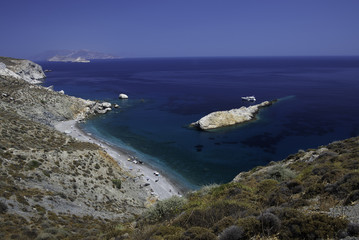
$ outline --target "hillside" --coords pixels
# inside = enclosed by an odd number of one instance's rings
[[[189,193],[186,199],[170,199],[156,205],[139,218],[136,229],[126,229],[133,239],[218,239],[222,240],[237,239],[338,239],[354,237],[359,237],[359,137],[356,137],[306,151],[301,150],[297,153],[280,162],[270,164],[264,167],[258,167],[248,172],[241,173],[231,182],[226,184],[207,186],[196,192]]]
[[[94,107],[97,103],[90,101],[68,96],[40,86],[31,84],[22,79],[0,75],[0,239],[63,239],[67,237],[71,239],[101,239],[106,229],[112,226],[111,222],[123,222],[142,212],[149,200],[149,194],[133,182],[131,174],[122,170],[116,162],[102,149],[96,145],[79,141],[55,130],[51,126],[53,122],[83,117],[90,113],[89,109]],[[2,58],[4,62],[13,60]]]

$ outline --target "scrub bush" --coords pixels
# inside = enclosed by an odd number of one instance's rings
[[[279,218],[275,215],[271,213],[267,212],[268,213],[264,213],[258,217],[258,219],[260,222],[262,233],[266,235],[272,235],[278,232],[281,226],[281,222]]]
[[[224,230],[219,236],[219,240],[238,240],[243,239],[244,235],[242,234],[244,233],[243,229],[235,225],[232,225]]]
[[[149,209],[144,213],[144,220],[147,222],[156,222],[161,221],[167,218],[172,217],[181,212],[182,208],[186,202],[186,199],[181,197],[175,196],[174,196],[170,198],[159,202]]]

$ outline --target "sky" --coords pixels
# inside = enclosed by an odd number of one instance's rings
[[[100,0],[0,0],[0,56],[18,57],[27,58],[48,50],[67,49],[86,49],[113,54],[123,57],[148,57],[235,56],[318,56],[359,55],[359,0]]]

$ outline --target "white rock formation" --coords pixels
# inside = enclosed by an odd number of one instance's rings
[[[125,94],[121,93],[120,95],[119,93],[119,98],[122,99],[128,99],[128,96]]]
[[[217,128],[234,125],[237,124],[249,121],[253,119],[260,108],[268,106],[272,104],[272,102],[266,101],[259,104],[247,107],[242,107],[238,109],[234,109],[227,111],[219,111],[213,112],[203,117],[198,121],[191,124],[191,126],[197,127],[202,130],[216,129]]]
[[[111,108],[111,103],[107,102],[103,102],[102,105],[104,108]]]
[[[46,76],[43,71],[41,66],[33,62],[28,60],[16,59],[8,58],[7,60],[13,64],[6,64],[2,63],[0,67],[0,75],[7,77],[12,77],[18,79],[22,79],[30,83],[35,84],[40,83],[42,82],[38,80],[44,79]]]

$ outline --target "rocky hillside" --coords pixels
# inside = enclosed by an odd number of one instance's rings
[[[22,79],[9,76],[0,76],[0,239],[101,239],[106,238],[106,233],[116,225],[137,215],[141,214],[151,199],[149,193],[139,188],[131,174],[122,170],[116,162],[104,151],[96,145],[88,143],[80,142],[64,134],[54,130],[51,126],[52,122],[82,117],[95,112],[93,109],[98,103],[67,96],[62,93],[31,84]]]
[[[272,163],[264,167],[258,167],[248,172],[241,173],[231,182],[226,184],[207,186],[196,192],[189,193],[186,199],[172,198],[160,203],[150,209],[137,220],[137,225],[135,229],[130,227],[117,232],[120,237],[127,233],[130,239],[176,239],[181,240],[188,239],[217,239],[221,240],[240,239],[357,239],[359,232],[359,137],[356,137],[306,151],[301,151],[280,162]]]

